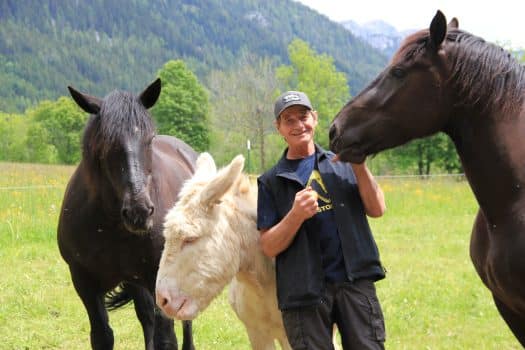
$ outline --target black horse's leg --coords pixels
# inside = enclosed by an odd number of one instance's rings
[[[183,333],[183,343],[182,350],[195,350],[194,346],[192,332],[192,321],[182,321]]]
[[[136,285],[126,285],[133,297],[136,314],[142,326],[145,340],[146,350],[177,350],[178,347],[173,325],[173,321],[166,319],[157,317],[155,310],[156,305],[152,296],[148,289],[144,287]]]
[[[154,345],[154,321],[153,309],[154,307],[152,299],[146,288],[139,286],[130,284],[126,284],[126,288],[133,298],[135,312],[139,320],[142,327],[146,350],[152,350],[156,349]]]
[[[525,319],[522,315],[517,314],[500,301],[493,295],[494,300],[499,312],[521,345],[525,348]]]
[[[74,287],[85,307],[88,314],[91,329],[90,334],[90,338],[92,349],[97,350],[109,350],[113,349],[114,339],[113,332],[109,325],[108,314],[104,304],[104,297],[105,293],[97,288],[98,283],[87,274],[80,269],[70,266],[70,270]]]
[[[177,339],[174,330],[174,324],[173,320],[168,318],[164,317],[161,310],[155,305],[155,345],[160,344],[160,347],[157,347],[157,349],[178,349]]]

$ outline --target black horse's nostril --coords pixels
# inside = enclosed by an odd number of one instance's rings
[[[122,217],[128,219],[128,215],[129,213],[128,209],[124,208],[126,209],[122,209]]]

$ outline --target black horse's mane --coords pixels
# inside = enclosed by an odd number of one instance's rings
[[[446,40],[450,43],[448,53],[452,60],[452,69],[450,79],[450,83],[458,90],[461,104],[467,106],[478,106],[484,110],[500,110],[504,112],[509,112],[522,107],[525,97],[525,67],[517,61],[515,57],[504,49],[481,38],[461,30],[448,28]],[[430,39],[429,30],[422,30],[407,38],[404,44],[395,57],[399,58],[401,56],[406,60],[411,60],[428,47]]]
[[[153,136],[155,132],[155,126],[147,110],[140,102],[137,97],[128,92],[120,91],[114,91],[105,97],[98,114],[90,117],[85,130],[83,142],[83,149],[84,157],[92,157],[97,154],[103,157],[116,145],[117,141],[126,138],[145,138]]]

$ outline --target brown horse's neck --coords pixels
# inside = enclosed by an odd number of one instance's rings
[[[490,224],[496,225],[504,220],[519,200],[523,197],[525,188],[525,145],[523,141],[525,134],[525,114],[522,112],[511,115],[502,116],[497,113],[475,113],[471,111],[461,111],[447,132],[454,142],[463,165],[466,176],[478,202]]]

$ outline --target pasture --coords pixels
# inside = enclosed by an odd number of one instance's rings
[[[387,278],[376,285],[385,315],[387,331],[386,349],[521,349],[497,312],[488,291],[482,284],[474,270],[468,252],[470,233],[477,206],[466,181],[448,178],[433,178],[425,181],[415,178],[379,178],[386,197],[388,209],[383,218],[370,220],[387,272]],[[72,286],[65,262],[60,257],[56,242],[56,226],[65,185],[72,172],[73,167],[0,163],[0,265],[2,269],[0,284],[0,349],[85,349],[89,347],[89,326],[84,309]],[[193,324],[196,349],[249,349],[248,340],[243,327],[227,303],[227,293],[223,293]],[[143,349],[142,332],[132,306],[110,313],[110,321],[115,334],[115,349]],[[180,322],[176,322],[177,336],[182,339]]]

